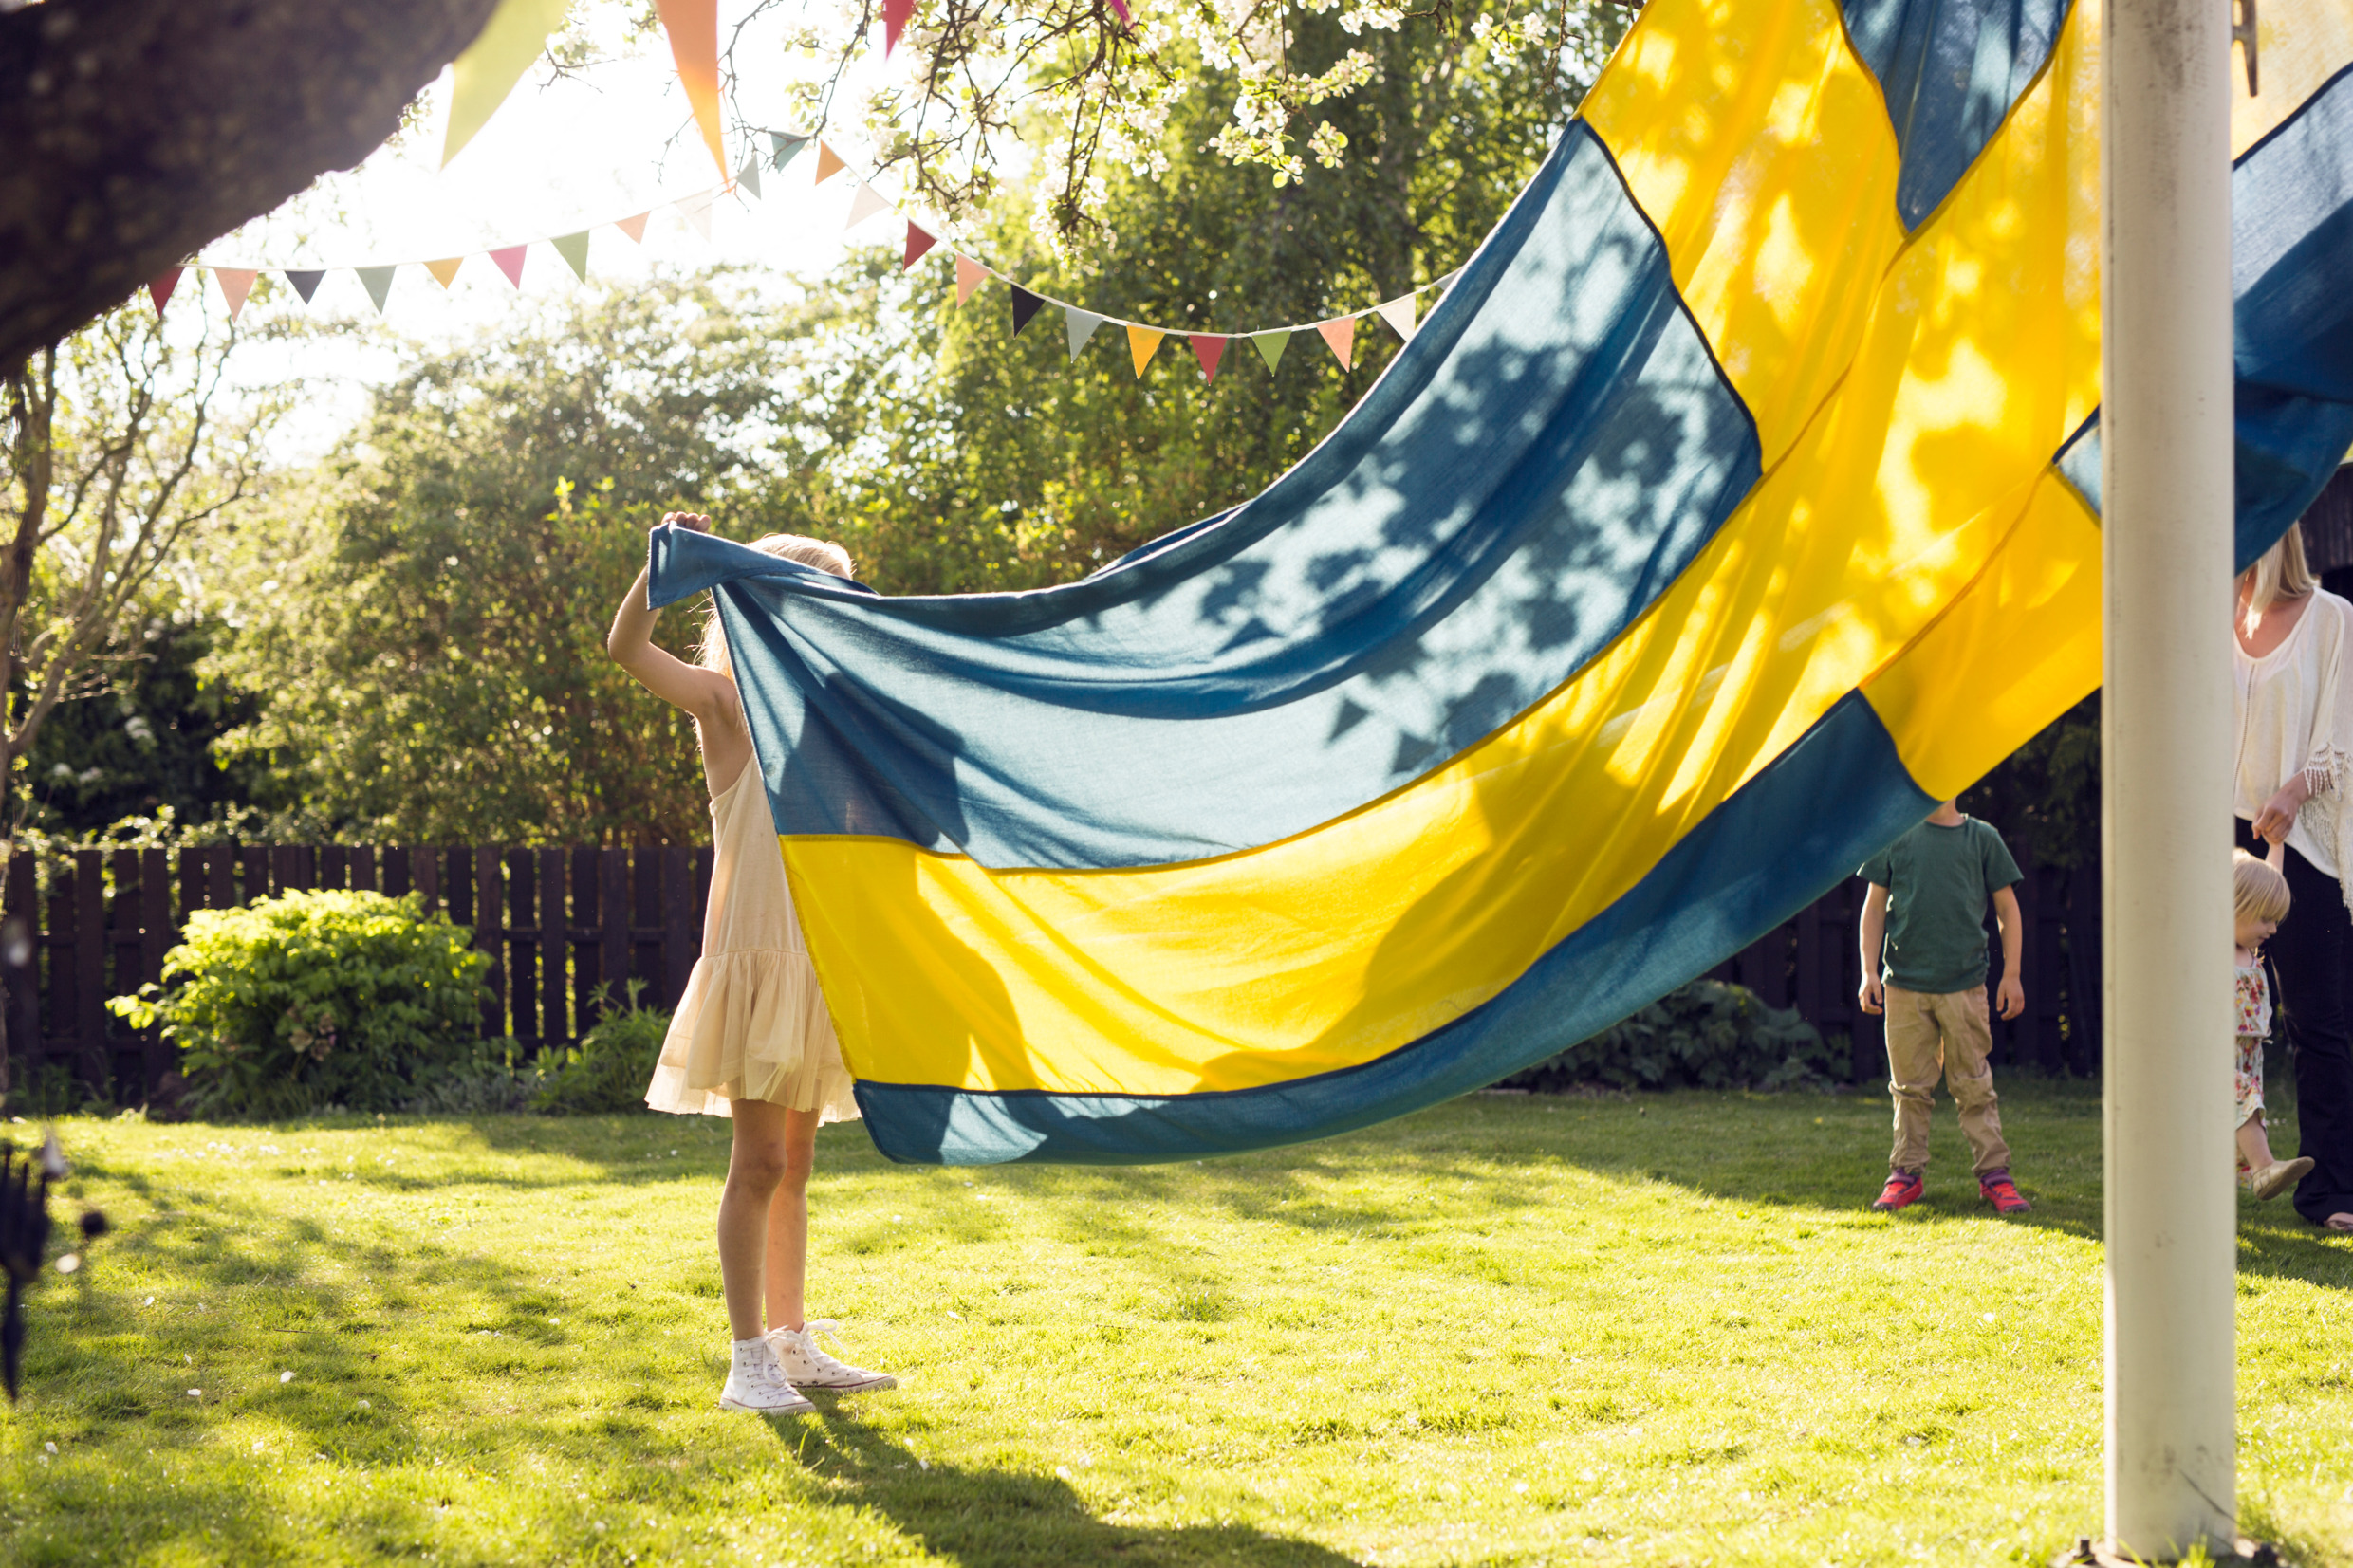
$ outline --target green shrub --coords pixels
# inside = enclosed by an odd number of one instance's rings
[[[552,1115],[595,1115],[646,1110],[644,1098],[670,1024],[671,1013],[636,1005],[641,983],[630,984],[628,1006],[608,1009],[576,1047],[541,1059],[541,1086],[531,1099],[534,1110]]]
[[[1704,979],[1685,985],[1609,1028],[1498,1085],[1554,1092],[1573,1084],[1599,1083],[1620,1088],[1662,1089],[1682,1087],[1783,1089],[1825,1086],[1836,1078],[1841,1061],[1817,1030],[1792,1009],[1769,1009],[1745,987]]]
[[[400,1109],[435,1073],[475,1058],[488,955],[471,950],[472,932],[438,916],[425,917],[415,895],[398,899],[368,892],[292,892],[239,909],[191,913],[182,943],[166,955],[163,983],[107,1005],[138,1028],[161,1024],[165,1038],[179,1047],[192,1108],[205,1114],[277,1117],[326,1109]]]

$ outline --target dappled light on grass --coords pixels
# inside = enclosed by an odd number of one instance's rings
[[[68,1122],[80,1191],[119,1222],[74,1283],[36,1297],[25,1406],[0,1425],[0,1532],[9,1562],[802,1562],[1411,1564],[1461,1562],[1982,1563],[2042,1559],[2100,1518],[2099,1104],[2088,1091],[2006,1081],[2006,1122],[2036,1213],[2024,1225],[1995,1222],[1977,1199],[1949,1112],[1940,1110],[1927,1201],[1896,1218],[1862,1209],[1881,1172],[1886,1110],[1878,1096],[1474,1097],[1351,1138],[1236,1159],[1145,1168],[893,1169],[849,1127],[821,1136],[810,1310],[843,1319],[855,1359],[899,1373],[903,1388],[770,1423],[716,1411],[726,1330],[710,1241],[727,1129],[694,1117],[371,1119],[229,1127]],[[2270,1531],[2325,1562],[2353,1547],[2353,1508],[2329,1445],[2353,1420],[2343,1325],[2353,1251],[2251,1203],[2241,1214],[2242,1497]]]

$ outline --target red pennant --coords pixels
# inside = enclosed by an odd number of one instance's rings
[[[902,270],[908,269],[936,244],[935,236],[910,222],[907,228]]]
[[[516,245],[511,247],[491,250],[491,257],[513,286],[519,290],[528,245]]]
[[[1205,380],[1214,382],[1221,357],[1229,340],[1226,336],[1203,334],[1191,334],[1189,341],[1201,366]]]
[[[183,268],[179,267],[173,267],[151,281],[147,286],[157,315],[161,315],[180,278]]]
[[[886,41],[885,57],[887,61],[899,39],[914,9],[914,0],[883,0],[883,11],[886,28]]]

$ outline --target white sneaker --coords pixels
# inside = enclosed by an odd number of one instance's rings
[[[819,1348],[814,1336],[820,1333],[838,1334],[841,1324],[832,1319],[815,1319],[797,1331],[780,1327],[768,1332],[765,1341],[774,1348],[784,1377],[798,1387],[836,1393],[874,1392],[895,1388],[898,1380],[891,1374],[850,1367]]]
[[[793,1388],[779,1362],[774,1345],[764,1337],[732,1342],[731,1370],[718,1403],[723,1410],[779,1414],[795,1414],[812,1411],[816,1407]]]

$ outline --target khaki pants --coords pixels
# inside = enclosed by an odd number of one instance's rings
[[[1978,1175],[2009,1168],[2010,1155],[2000,1129],[1998,1103],[1988,1061],[1991,1043],[1986,987],[1953,993],[1919,993],[1890,986],[1885,987],[1885,1036],[1891,1069],[1890,1090],[1894,1102],[1894,1140],[1890,1159],[1891,1170],[1921,1171],[1928,1162],[1933,1091],[1941,1072],[1958,1108],[1961,1128],[1974,1154],[1973,1169]]]

